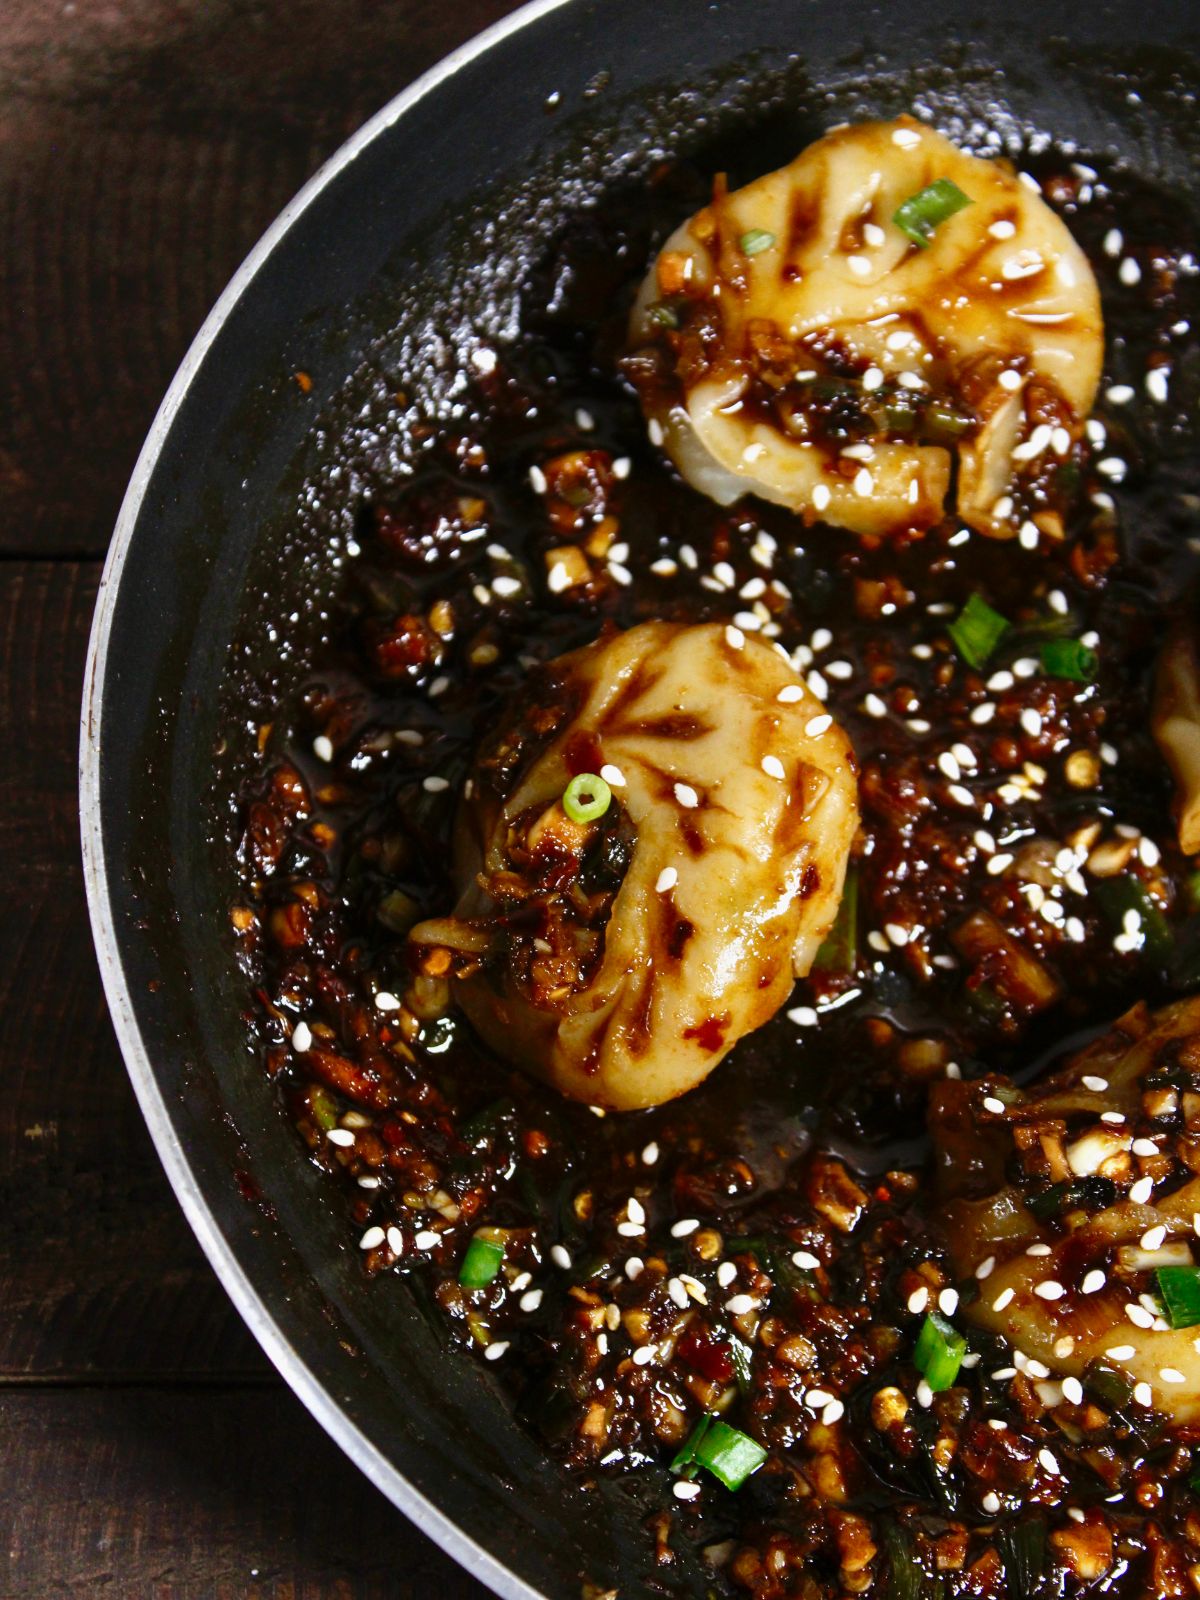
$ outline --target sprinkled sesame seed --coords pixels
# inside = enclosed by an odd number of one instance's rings
[[[353,1146],[355,1142],[355,1136],[353,1132],[342,1128],[329,1129],[326,1135],[329,1142],[339,1147],[347,1148]]]
[[[545,495],[548,486],[546,477],[540,466],[532,465],[529,470],[529,482],[535,493],[539,495]]]
[[[1118,457],[1102,457],[1097,464],[1097,470],[1104,476],[1115,482],[1121,482],[1126,475],[1127,466],[1124,460]]]
[[[686,1310],[689,1305],[689,1297],[685,1286],[678,1277],[672,1277],[668,1283],[668,1294],[673,1303],[681,1310]]]
[[[1048,1301],[1058,1300],[1064,1296],[1065,1292],[1064,1286],[1053,1280],[1046,1280],[1035,1286],[1034,1292],[1036,1296]]]
[[[892,137],[892,142],[902,149],[914,149],[921,141],[921,136],[917,130],[906,127],[900,127],[893,130]]]
[[[782,762],[777,756],[771,755],[763,756],[760,764],[762,771],[769,777],[779,780],[785,779],[786,773]]]
[[[1125,286],[1133,286],[1140,282],[1142,275],[1139,263],[1133,257],[1126,257],[1122,260],[1118,273],[1119,279]]]
[[[833,1398],[824,1408],[821,1415],[822,1424],[827,1427],[832,1426],[844,1416],[845,1410],[844,1403],[839,1399]]]
[[[820,512],[829,506],[831,499],[831,490],[826,484],[818,484],[813,489],[811,498],[814,509]]]
[[[983,1496],[981,1502],[982,1509],[989,1515],[994,1515],[999,1512],[1001,1505],[1000,1499],[994,1492],[989,1490]]]
[[[563,1270],[570,1270],[572,1263],[571,1253],[561,1244],[556,1244],[551,1248],[550,1257],[554,1264]],[[627,1265],[627,1276],[628,1274],[628,1263]]]
[[[734,1263],[728,1261],[724,1261],[719,1264],[716,1275],[718,1284],[723,1289],[728,1288],[735,1280],[737,1276],[737,1269]]]
[[[1043,1447],[1038,1454],[1038,1460],[1044,1470],[1053,1475],[1062,1475],[1057,1459],[1048,1448]]]
[[[887,953],[890,947],[887,939],[883,933],[876,929],[870,929],[867,936],[870,947],[880,953]]]
[[[1089,1295],[1097,1292],[1103,1288],[1107,1280],[1104,1272],[1100,1269],[1093,1269],[1086,1274],[1081,1283],[1081,1292]]]
[[[880,388],[884,381],[884,374],[878,367],[872,366],[863,374],[862,384],[866,392],[873,392]]]
[[[975,1273],[975,1277],[980,1281],[984,1281],[990,1276],[994,1269],[996,1264],[996,1257],[993,1255],[989,1255],[976,1266]]]
[[[1185,1375],[1176,1368],[1166,1367],[1159,1369],[1159,1376],[1164,1383],[1171,1384],[1181,1384],[1186,1382]]]
[[[814,717],[805,724],[805,732],[806,736],[814,738],[818,737],[827,731],[832,725],[833,717],[826,713]],[[782,772],[778,775],[782,777]]]
[[[1133,1398],[1135,1402],[1145,1408],[1150,1408],[1153,1403],[1152,1391],[1150,1385],[1145,1382],[1138,1382],[1133,1391]]]
[[[1083,1399],[1083,1389],[1080,1380],[1072,1375],[1063,1379],[1062,1388],[1064,1398],[1074,1405],[1082,1404]]]
[[[870,259],[854,253],[846,258],[847,266],[853,275],[863,277],[869,275],[872,269]]]
[[[1001,1115],[1005,1113],[1005,1105],[1001,1100],[993,1096],[986,1096],[983,1101],[983,1107],[990,1113],[997,1115]]]
[[[833,1397],[828,1391],[814,1387],[805,1394],[804,1403],[810,1409],[816,1411],[822,1409],[832,1401]]]
[[[997,1297],[992,1304],[992,1309],[998,1312],[1003,1311],[1011,1302],[1015,1296],[1014,1290],[1010,1287],[1006,1287]]]
[[[674,1483],[672,1491],[674,1496],[681,1501],[689,1501],[695,1499],[701,1492],[701,1486],[698,1482],[680,1479]]]
[[[380,991],[376,993],[374,1002],[377,1009],[383,1012],[395,1012],[401,1008],[401,1002],[395,994],[387,991]]]
[[[1100,1120],[1113,1125],[1120,1125],[1124,1123],[1125,1119],[1124,1115],[1118,1112],[1109,1110],[1101,1113]]]
[[[519,1305],[521,1312],[532,1313],[540,1307],[543,1297],[543,1289],[535,1288],[529,1290],[520,1297]]]
[[[1152,1177],[1146,1176],[1137,1180],[1130,1188],[1128,1199],[1135,1204],[1145,1204],[1150,1200],[1154,1186]]]
[[[725,1304],[724,1308],[727,1313],[733,1316],[745,1315],[754,1310],[758,1304],[757,1300],[751,1295],[743,1293],[731,1297]]]
[[[293,1051],[300,1054],[306,1053],[312,1046],[312,1034],[308,1024],[301,1020],[294,1026],[291,1037],[291,1046]]]
[[[1140,1242],[1143,1249],[1151,1252],[1159,1249],[1165,1241],[1166,1235],[1166,1229],[1164,1225],[1157,1225],[1147,1230],[1143,1235]]]
[[[381,1180],[377,1175],[371,1174],[365,1174],[358,1177],[356,1181],[358,1187],[368,1190],[373,1190],[378,1189],[381,1185]]]
[[[660,1152],[657,1142],[652,1141],[644,1147],[641,1156],[643,1163],[649,1166],[655,1165],[658,1161]]]
[[[996,706],[990,702],[984,702],[973,708],[970,714],[970,721],[977,726],[986,725],[992,721],[996,712]]]
[[[423,789],[430,793],[442,793],[450,787],[448,780],[438,775],[429,775],[423,781]]]
[[[382,1244],[385,1239],[385,1232],[383,1227],[376,1225],[367,1229],[362,1235],[359,1241],[359,1247],[363,1250],[372,1250]]]
[[[1014,392],[1021,388],[1023,380],[1020,373],[1012,369],[1005,369],[1000,373],[997,381],[1002,388],[1009,392]]]
[[[1126,1317],[1136,1326],[1144,1330],[1151,1327],[1154,1319],[1152,1314],[1139,1304],[1130,1301],[1124,1308]]]
[[[897,947],[905,947],[909,941],[909,930],[894,922],[887,922],[884,931],[891,944]]]
[[[887,707],[881,698],[874,693],[870,693],[864,698],[863,709],[873,717],[884,717],[887,712]]]
[[[797,1025],[806,1027],[816,1025],[818,1021],[818,1014],[814,1007],[800,1006],[790,1009],[787,1013],[788,1018]]]
[[[738,650],[743,649],[746,641],[745,635],[740,628],[730,624],[725,628],[725,639],[730,648]]]
[[[1020,724],[1024,732],[1032,737],[1038,737],[1042,730],[1042,719],[1040,715],[1035,709],[1027,707],[1020,713]]]
[[[1142,1157],[1151,1157],[1159,1154],[1158,1147],[1153,1140],[1145,1137],[1138,1137],[1133,1142],[1131,1148],[1133,1154]]]
[[[918,1381],[916,1392],[916,1397],[920,1405],[924,1408],[928,1409],[932,1405],[933,1392],[927,1380],[923,1378]]]
[[[926,1310],[929,1300],[929,1291],[927,1287],[922,1285],[913,1291],[908,1298],[907,1309],[911,1313],[917,1316]]]
[[[630,1197],[626,1206],[626,1213],[630,1221],[641,1225],[645,1223],[646,1215],[644,1208],[636,1197]]]
[[[950,784],[947,793],[956,803],[965,807],[973,807],[975,803],[975,797],[970,790],[960,784]]]
[[[680,1220],[673,1225],[670,1231],[673,1238],[685,1238],[697,1231],[700,1225],[697,1219],[688,1218]]]
[[[938,1306],[940,1311],[948,1317],[954,1315],[958,1307],[959,1301],[958,1291],[953,1288],[944,1288],[938,1296]]]
[[[793,704],[802,700],[805,692],[802,686],[798,684],[790,684],[784,686],[776,696],[778,703]]]
[[[803,1270],[813,1271],[819,1268],[820,1262],[818,1258],[808,1251],[799,1250],[794,1252],[791,1259],[796,1266]]]
[[[678,880],[678,870],[672,866],[667,866],[661,870],[656,881],[656,892],[664,893],[676,887]]]
[[[687,809],[693,809],[699,805],[699,797],[695,788],[681,781],[674,784],[674,796],[679,805]]]

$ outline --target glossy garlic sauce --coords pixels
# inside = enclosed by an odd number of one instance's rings
[[[1197,987],[1192,866],[1175,839],[1169,775],[1150,733],[1152,675],[1168,620],[1188,614],[1195,550],[1195,225],[1170,198],[1126,174],[1044,153],[1021,163],[1092,263],[1104,302],[1106,363],[1092,420],[1056,473],[1066,537],[997,542],[950,518],[902,540],[862,537],[749,496],[724,509],[685,486],[651,440],[624,361],[629,310],[655,248],[709,196],[710,177],[665,164],[639,201],[579,218],[529,285],[520,339],[473,353],[470,402],[455,429],[429,430],[420,462],[404,489],[361,501],[337,623],[314,671],[261,730],[261,772],[242,793],[241,885],[231,917],[255,1000],[254,1041],[311,1159],[337,1177],[366,1271],[422,1278],[463,1349],[492,1364],[522,1418],[575,1472],[636,1476],[647,1502],[648,1563],[669,1593],[676,1550],[702,1551],[714,1593],[908,1596],[1193,1593],[1200,1560],[1192,1416],[1157,1367],[1140,1377],[1076,1325],[1102,1305],[1147,1338],[1167,1325],[1155,1275],[1171,1212],[1192,1177],[1192,1119],[1200,1109],[1200,1026],[1190,1011],[1164,1033],[1138,1008],[1105,1047],[1117,1066],[1020,1087],[1134,1006],[1156,1006]],[[645,1112],[608,1113],[565,1099],[489,1053],[452,1002],[452,962],[408,932],[454,909],[453,828],[480,750],[514,719],[537,722],[541,665],[613,631],[656,621],[718,624],[778,645],[854,746],[860,814],[839,921],[782,1009],[685,1098]],[[612,820],[587,870],[598,938],[628,863],[629,842]],[[1009,624],[983,664],[965,661],[951,629],[975,596]],[[967,1343],[951,1382],[935,1386],[918,1343],[933,1310]],[[856,423],[835,383],[821,395],[823,440],[853,439]],[[708,1415],[746,1441],[713,1470],[696,1427]],[[1058,676],[1064,641],[1087,674]]]

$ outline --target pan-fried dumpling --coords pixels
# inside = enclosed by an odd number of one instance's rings
[[[984,534],[1011,538],[1029,518],[1042,532],[1061,535],[1059,469],[1075,451],[1100,378],[1104,334],[1098,292],[1089,264],[1062,221],[1007,163],[964,154],[935,131],[906,118],[839,128],[808,148],[793,163],[732,193],[722,192],[670,237],[644,284],[632,315],[630,371],[652,425],[685,479],[723,505],[749,493],[868,536],[926,528],[942,519],[957,451],[957,515]]]
[[[1087,1379],[1105,1368],[1127,1383],[1133,1407],[1152,1407],[1185,1424],[1200,1422],[1200,1325],[1173,1326],[1159,1269],[1180,1269],[1194,1299],[1200,1183],[1195,1171],[1200,1104],[1189,1086],[1200,1063],[1200,997],[1192,997],[1152,1015],[1139,1005],[1052,1079],[1023,1092],[997,1079],[944,1083],[931,1101],[931,1124],[944,1188],[952,1194],[941,1219],[957,1276],[978,1282],[980,1293],[964,1310],[969,1322],[1004,1337],[1027,1358],[1057,1374]]]
[[[456,996],[479,1033],[500,1054],[590,1104],[628,1110],[667,1101],[699,1084],[741,1036],[765,1022],[781,1005],[835,920],[857,816],[855,767],[848,740],[778,652],[729,625],[649,622],[561,658],[543,671],[480,760],[460,817],[457,868],[462,893],[454,918],[422,924],[411,935],[417,946],[446,945],[458,951]]]

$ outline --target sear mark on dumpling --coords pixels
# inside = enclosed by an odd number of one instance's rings
[[[1058,538],[1078,470],[1080,440],[1102,370],[1103,330],[1098,291],[1088,262],[1064,224],[1006,162],[967,155],[928,127],[905,118],[841,128],[820,139],[789,165],[729,194],[719,182],[711,204],[678,228],[660,253],[634,305],[627,371],[640,392],[652,430],[689,483],[723,505],[749,493],[869,537],[919,531],[942,520],[957,457],[957,513],[977,531],[1010,538],[1026,525]]]
[[[456,869],[461,895],[453,917],[421,924],[411,936],[417,948],[443,945],[455,952],[456,998],[482,1037],[501,1055],[587,1103],[624,1110],[674,1099],[702,1081],[740,1037],[769,1020],[809,965],[835,919],[857,816],[856,766],[845,736],[777,652],[725,625],[649,622],[558,659],[537,675],[481,756],[458,821]],[[588,791],[588,773],[604,780],[612,799],[598,816],[563,799],[574,778]]]
[[[1200,997],[1191,997],[1153,1014],[1140,1004],[1054,1076],[1023,1091],[994,1076],[971,1083],[946,1080],[931,1097],[930,1117],[944,1206],[939,1220],[959,1277],[979,1289],[964,1311],[971,1324],[1009,1340],[1028,1381],[1073,1376],[1111,1408],[1114,1399],[1135,1415],[1153,1409],[1186,1424],[1200,1421],[1200,1325],[1174,1325],[1161,1272],[1196,1284],[1200,1183]],[[1200,1308],[1200,1286],[1191,1297]]]

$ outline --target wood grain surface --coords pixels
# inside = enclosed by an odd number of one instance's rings
[[[405,1521],[327,1439],[278,1380],[237,1317],[182,1220],[141,1121],[106,1016],[87,925],[78,848],[75,747],[84,655],[102,556],[140,444],[175,366],[233,269],[286,200],[353,129],[428,65],[511,8],[501,0],[3,0],[0,9],[0,675],[0,847],[7,870],[0,926],[0,1600],[111,1596],[119,1600],[383,1600],[480,1600],[485,1592]]]

